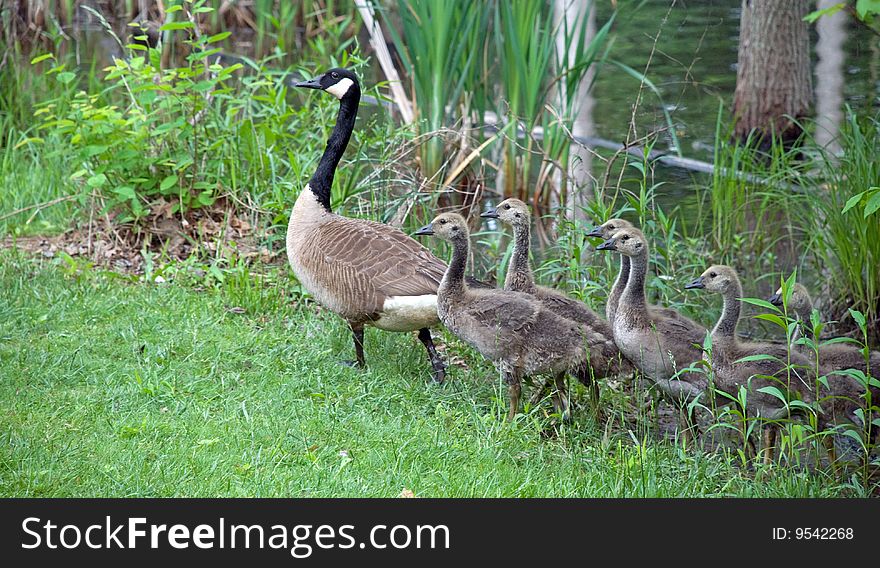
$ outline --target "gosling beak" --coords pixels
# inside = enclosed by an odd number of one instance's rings
[[[296,87],[300,87],[312,89],[322,89],[320,82],[321,76],[318,76],[311,79],[303,81],[295,82],[294,85]]]
[[[702,289],[705,287],[704,285],[702,276],[695,279],[686,285],[685,284],[685,289]]]
[[[608,239],[596,247],[596,250],[607,250],[616,251],[616,244],[614,239]]]
[[[427,236],[434,235],[433,227],[432,224],[429,224],[417,230],[414,234],[416,236]]]
[[[781,294],[779,293],[775,293],[771,296],[770,296],[768,300],[772,305],[777,306],[782,306],[783,304],[783,299]]]
[[[482,218],[490,218],[495,219],[499,218],[499,214],[497,213],[497,209],[493,207],[488,209],[484,212],[480,214],[481,219]]]
[[[601,226],[597,226],[593,228],[585,235],[588,237],[602,237],[602,230]]]

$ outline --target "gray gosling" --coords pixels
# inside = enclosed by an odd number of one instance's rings
[[[505,290],[527,293],[538,299],[544,307],[558,315],[575,322],[585,327],[585,337],[594,338],[594,342],[588,345],[591,373],[577,378],[590,389],[593,412],[600,418],[598,378],[612,376],[628,371],[629,364],[625,362],[613,339],[613,333],[610,323],[604,320],[584,303],[550,287],[539,286],[535,282],[529,259],[530,241],[530,211],[528,206],[519,199],[509,198],[480,215],[484,218],[494,218],[512,227],[514,238],[513,251],[504,284]]]
[[[787,418],[800,407],[791,407],[772,394],[759,391],[764,387],[772,386],[796,396],[806,404],[813,404],[816,400],[812,385],[815,378],[815,369],[810,360],[796,352],[791,352],[786,345],[741,341],[735,333],[741,313],[742,286],[735,270],[729,266],[712,265],[703,274],[686,285],[685,289],[697,289],[720,294],[723,298],[723,311],[711,334],[712,343],[710,361],[713,372],[715,388],[736,397],[741,385],[747,389],[747,414],[772,421]],[[769,423],[764,430],[764,462],[772,462],[777,428]],[[741,360],[754,355],[768,355],[773,358],[750,361]],[[819,421],[822,425],[824,421],[820,413]]]
[[[534,297],[525,293],[495,289],[479,289],[469,286],[464,278],[469,249],[469,233],[465,219],[456,213],[445,213],[438,216],[428,225],[418,230],[416,235],[433,235],[452,244],[452,257],[438,288],[438,314],[441,321],[449,330],[498,366],[508,386],[509,404],[508,420],[512,420],[518,410],[522,377],[546,374],[561,380],[565,373],[580,373],[589,363],[589,353],[585,346],[596,338],[585,337],[581,326],[554,313],[545,307]]]

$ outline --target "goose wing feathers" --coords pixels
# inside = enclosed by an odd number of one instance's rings
[[[323,224],[311,244],[322,256],[325,263],[334,267],[352,289],[371,292],[364,298],[366,311],[380,311],[386,298],[393,296],[413,296],[435,294],[447,266],[423,246],[396,228],[370,221],[340,217]]]

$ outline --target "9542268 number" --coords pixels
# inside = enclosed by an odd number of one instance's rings
[[[773,540],[851,540],[855,537],[853,528],[808,527],[800,527],[791,529],[778,527],[772,529],[772,536]]]

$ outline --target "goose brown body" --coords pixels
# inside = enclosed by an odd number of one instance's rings
[[[290,218],[287,235],[287,251],[290,264],[296,276],[321,304],[352,323],[371,325],[388,331],[412,331],[437,324],[436,293],[446,265],[419,243],[396,228],[367,220],[347,218],[325,210],[307,188],[297,201]],[[394,301],[408,297],[411,301]]]

